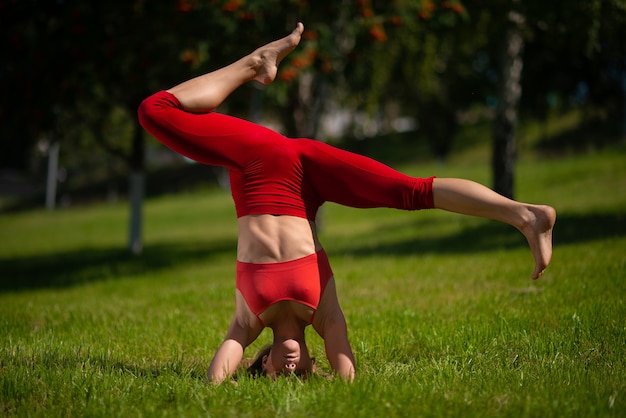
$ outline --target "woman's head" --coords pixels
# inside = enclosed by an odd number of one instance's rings
[[[310,357],[306,344],[302,341],[291,339],[283,339],[285,340],[276,341],[271,345],[264,347],[259,353],[256,359],[247,371],[257,374],[264,374],[272,378],[276,378],[280,375],[292,375],[305,376],[315,370],[315,363],[314,359]]]
[[[299,341],[292,339],[287,339],[280,341],[275,341],[270,350],[262,359],[262,364],[265,374],[271,377],[275,377],[281,374],[286,375],[296,374],[297,375],[304,375],[310,373],[313,367],[312,361],[306,345],[303,341]]]

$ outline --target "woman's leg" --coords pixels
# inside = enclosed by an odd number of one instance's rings
[[[297,26],[288,36],[268,44],[256,50],[250,54],[227,66],[212,72],[184,82],[168,90],[172,94],[178,99],[185,110],[198,113],[212,110],[219,106],[232,92],[245,83],[254,80],[267,84],[271,83],[276,76],[278,66],[284,57],[290,53],[299,44],[304,28],[299,22]]]
[[[510,200],[479,184],[469,180],[441,178],[415,178],[407,176],[385,165],[364,156],[352,153],[315,141],[302,141],[301,148],[306,178],[315,193],[311,196],[319,196],[319,200],[332,202],[347,206],[361,208],[387,207],[405,210],[436,208],[453,212],[492,219],[507,223],[515,227],[523,233],[529,244],[535,260],[535,268],[531,277],[536,280],[543,272],[549,263],[552,255],[552,229],[557,217],[554,209],[548,206],[532,205]]]
[[[433,184],[433,200],[435,208],[468,215],[492,219],[507,223],[517,228],[527,239],[535,260],[535,267],[532,278],[537,279],[542,275],[549,263],[552,255],[552,232],[556,219],[556,212],[551,206],[526,204],[509,199],[484,186],[469,180],[446,178],[435,178]]]
[[[432,196],[432,178],[423,179],[408,176],[380,162],[365,156],[340,149],[318,141],[310,140],[300,140],[299,147],[306,183],[303,187],[305,199],[311,202],[317,197],[320,203],[327,201],[354,208],[378,208],[383,207],[407,210],[429,209],[434,207]]]
[[[237,169],[244,167],[253,159],[258,157],[258,148],[267,148],[266,144],[278,139],[284,140],[282,135],[261,126],[229,116],[209,111],[216,107],[236,89],[244,83],[254,79],[268,83],[275,77],[278,64],[299,42],[304,27],[300,23],[290,35],[262,47],[232,64],[225,67],[182,83],[166,91],[159,92],[144,100],[137,111],[141,125],[164,144],[175,151],[200,163]]]

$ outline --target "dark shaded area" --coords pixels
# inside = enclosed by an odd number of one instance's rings
[[[573,129],[562,132],[561,134],[548,136],[539,141],[535,148],[539,152],[545,155],[562,155],[570,153],[584,153],[591,149],[596,150],[606,148],[610,146],[619,146],[619,144],[624,144],[624,132],[622,132],[622,124],[616,122],[612,123],[605,123],[601,121],[589,121]]]
[[[141,256],[134,256],[125,248],[88,248],[67,252],[7,259],[0,259],[0,292],[45,288],[60,288],[136,274],[141,274],[201,261],[210,263],[213,256],[233,252],[233,264],[235,259],[236,241],[223,240],[221,241],[193,242],[173,242],[166,245],[148,245]]]
[[[213,257],[232,252],[234,264],[236,243],[234,239],[230,240],[199,242],[175,242],[165,245],[148,245],[141,256],[133,256],[124,248],[94,249],[83,249],[72,252],[32,256],[13,259],[0,259],[0,292],[15,291],[43,288],[60,288],[135,274],[144,274],[191,263],[202,262],[210,263]],[[374,254],[395,254],[399,255],[436,253],[443,254],[468,254],[492,251],[496,249],[510,249],[528,246],[524,238],[512,227],[496,222],[485,222],[468,228],[457,234],[432,238],[417,235],[409,240],[370,245],[359,244],[370,241],[377,233],[369,233],[367,237],[353,236],[354,245],[342,250],[329,250],[331,256],[351,255],[356,256],[368,256]],[[554,246],[593,241],[609,237],[626,236],[626,214],[618,212],[599,212],[588,214],[560,214],[554,232]],[[380,235],[389,234],[391,228],[404,229],[406,225],[385,223],[380,226]]]
[[[19,351],[11,359],[12,363],[32,367],[37,367],[42,364],[54,365],[55,368],[72,370],[77,369],[82,370],[92,368],[107,372],[115,371],[124,374],[128,374],[136,378],[153,379],[164,376],[173,375],[193,380],[206,381],[206,367],[196,361],[189,362],[181,358],[173,358],[167,362],[155,362],[151,365],[136,365],[112,357],[110,353],[93,353],[79,348],[75,354],[67,354],[54,350],[25,355]]]
[[[221,168],[197,164],[185,164],[181,165],[164,166],[156,169],[146,171],[145,192],[147,197],[152,197],[192,190],[199,187],[216,187]],[[80,205],[104,202],[113,190],[117,195],[124,197],[128,195],[129,181],[129,176],[121,174],[110,178],[104,178],[87,182],[72,181],[58,186],[57,199],[68,201],[70,205]],[[45,203],[45,181],[42,180],[39,185],[30,192],[20,198],[0,209],[0,212],[14,212],[39,208],[43,208]],[[2,193],[4,184],[0,184],[0,193]]]
[[[355,245],[343,251],[336,252],[332,255],[343,255],[364,256],[386,254],[404,255],[437,253],[442,254],[467,254],[491,251],[497,249],[512,249],[527,246],[525,238],[513,227],[494,221],[486,221],[475,226],[469,227],[456,234],[434,238],[430,237],[416,236],[408,240],[376,245],[358,245],[358,243],[367,242],[369,237],[376,236],[377,232],[369,233],[367,237],[355,236],[353,240]],[[588,214],[558,214],[557,222],[554,231],[553,242],[555,247],[582,242],[589,242],[609,237],[626,236],[626,214],[617,212],[601,212]],[[385,224],[380,226],[380,235],[389,234],[391,229],[407,229],[405,224],[392,225]]]
[[[395,166],[400,164],[432,161],[433,154],[429,147],[428,140],[424,135],[415,131],[409,131],[400,133],[394,133],[372,137],[362,138],[359,139],[350,137],[342,139],[341,143],[330,143],[337,147],[348,151],[367,156],[381,162],[391,166]]]

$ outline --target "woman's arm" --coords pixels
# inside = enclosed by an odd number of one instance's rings
[[[325,290],[315,315],[313,326],[324,340],[326,354],[333,371],[344,379],[351,381],[355,379],[355,359],[347,335],[347,324],[337,298],[334,279],[331,279],[328,284]]]
[[[217,384],[221,383],[232,375],[235,371],[242,359],[245,346],[241,342],[236,339],[226,337],[218,349],[212,361],[208,371],[208,377],[211,383]]]
[[[328,320],[324,330],[324,337],[326,355],[334,372],[346,380],[352,381],[355,377],[355,361],[347,335],[347,326],[343,314],[340,310],[338,317]]]
[[[236,312],[228,330],[226,337],[218,349],[211,363],[207,374],[210,381],[215,384],[219,384],[231,376],[236,370],[242,359],[245,348],[253,342],[259,335],[264,328],[260,323],[249,311],[242,303],[246,304],[237,290],[237,305]]]

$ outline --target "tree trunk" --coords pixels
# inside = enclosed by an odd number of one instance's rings
[[[54,140],[49,143],[48,156],[47,178],[46,191],[46,208],[49,210],[54,210],[56,205],[56,193],[58,181],[58,164],[60,145],[58,141]]]
[[[137,124],[133,137],[132,154],[130,160],[130,168],[131,172],[129,182],[129,200],[130,212],[129,235],[129,249],[133,255],[137,255],[141,254],[143,248],[142,237],[142,206],[144,197],[145,181],[144,146],[144,139],[142,127]]]
[[[494,187],[495,191],[509,198],[514,198],[514,170],[516,155],[516,147],[515,132],[518,116],[519,101],[522,93],[521,82],[521,77],[523,65],[523,55],[524,41],[522,31],[522,26],[524,22],[524,17],[519,11],[511,10],[508,14],[506,33],[502,47],[499,100],[496,112],[492,161]],[[517,0],[513,3],[519,4]]]
[[[621,82],[622,87],[623,107],[623,113],[622,136],[625,141],[626,139],[626,68],[624,68],[622,72],[622,84]]]

